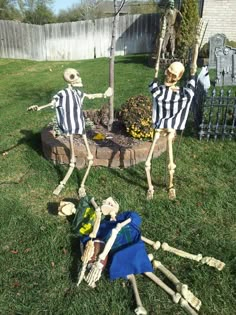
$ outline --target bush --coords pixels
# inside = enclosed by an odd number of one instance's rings
[[[196,33],[196,28],[198,24],[199,20],[198,1],[196,0],[184,0],[182,1],[181,12],[183,17],[181,21],[177,36],[177,54],[179,58],[187,59],[188,57],[189,52],[190,48],[192,48],[194,41]]]
[[[202,58],[209,58],[209,43],[205,43],[202,47],[199,52],[199,57]]]
[[[126,103],[122,105],[119,115],[123,122],[126,128],[127,133],[134,138],[141,139],[152,139],[153,135],[152,120],[151,118],[152,114],[152,104],[151,99],[147,97],[142,95],[138,95],[130,98],[126,102]]]
[[[236,42],[234,41],[228,40],[227,38],[226,43],[226,45],[232,47],[232,48],[236,48]]]

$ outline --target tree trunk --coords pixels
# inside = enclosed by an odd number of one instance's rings
[[[109,115],[108,130],[111,131],[114,120],[114,84],[115,79],[114,70],[115,56],[116,40],[117,26],[119,18],[119,13],[125,3],[125,0],[122,1],[119,7],[118,8],[117,1],[118,0],[114,0],[114,16],[112,28],[112,34],[110,51],[110,55],[109,74],[109,85],[112,89],[113,91],[113,95],[110,97],[109,102]]]
[[[115,81],[114,74],[114,67],[115,57],[116,37],[117,20],[119,13],[118,15],[116,14],[117,10],[117,5],[116,0],[114,0],[114,15],[112,29],[112,34],[110,51],[110,55],[109,74],[109,85],[112,89],[113,91],[113,95],[110,97],[109,102],[109,117],[108,130],[111,131],[114,120],[114,79]]]

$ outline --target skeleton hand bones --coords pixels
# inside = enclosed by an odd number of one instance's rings
[[[111,96],[113,95],[113,91],[111,87],[109,87],[105,92],[105,93],[88,94],[84,93],[86,94],[83,95],[89,99],[102,98],[112,97]]]
[[[130,218],[116,225],[116,228],[112,229],[112,232],[110,237],[107,242],[103,251],[99,256],[98,260],[94,263],[93,264],[91,269],[88,275],[85,279],[89,286],[93,288],[96,286],[96,282],[100,279],[102,271],[104,265],[104,261],[112,247],[116,239],[117,235],[119,232],[123,227],[131,222]]]
[[[51,102],[45,105],[40,106],[36,105],[33,105],[27,108],[27,111],[39,111],[45,108],[50,107],[54,107],[56,103],[57,102],[53,99]]]

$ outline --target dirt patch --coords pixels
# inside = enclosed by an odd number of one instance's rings
[[[86,132],[88,140],[91,142],[94,142],[100,145],[105,146],[114,146],[114,145],[122,147],[131,147],[135,144],[142,142],[141,140],[135,139],[128,135],[125,129],[125,127],[123,123],[117,120],[113,123],[112,131],[108,131],[107,127],[100,124],[99,125],[95,125],[93,129],[89,130]],[[99,137],[100,134],[104,139],[97,139],[96,141],[96,137],[100,138]]]
[[[92,124],[91,130],[87,128],[86,133],[89,143],[94,142],[102,146],[116,146],[128,148],[133,146],[134,144],[143,143],[144,141],[137,139],[131,137],[126,131],[125,126],[121,120],[115,118],[111,131],[108,131],[107,125],[108,125],[108,109],[103,107],[101,110],[92,110],[84,111],[84,115],[87,122],[91,120]],[[95,139],[100,136],[101,139]]]

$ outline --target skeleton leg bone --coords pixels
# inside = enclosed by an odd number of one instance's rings
[[[181,298],[180,302],[180,306],[190,315],[198,315],[198,313],[193,309],[191,307],[188,303],[184,298]]]
[[[187,285],[180,282],[174,274],[169,270],[159,261],[154,260],[153,263],[154,270],[155,269],[157,269],[161,271],[176,287],[177,292],[178,292],[185,298],[188,303],[198,311],[200,311],[199,310],[201,306],[201,301],[189,290]]]
[[[175,248],[170,246],[166,243],[162,243],[162,249],[165,251],[167,251],[175,254],[182,257],[197,261],[199,262],[202,258],[202,254],[195,255]]]
[[[91,153],[88,143],[86,134],[83,134],[82,136],[87,152],[88,166],[84,176],[81,183],[79,190],[79,196],[80,198],[85,196],[86,194],[85,188],[84,185],[87,178],[92,165],[93,165],[93,155]]]
[[[216,259],[213,257],[203,257],[201,261],[202,264],[206,264],[219,270],[220,271],[225,267],[225,263],[221,261]]]
[[[191,307],[185,299],[181,297],[181,294],[177,292],[177,293],[174,291],[169,287],[159,278],[154,274],[151,272],[147,272],[144,274],[148,277],[164,290],[164,291],[170,295],[174,303],[176,303],[176,304],[180,302],[180,306],[190,315],[197,315],[197,314],[194,309],[191,308]]]
[[[154,188],[152,184],[151,175],[151,161],[153,153],[155,146],[156,143],[160,136],[160,132],[159,130],[155,130],[155,133],[153,141],[149,151],[147,159],[145,163],[145,169],[147,178],[148,186],[147,199],[149,200],[153,198],[154,190]]]
[[[143,236],[141,236],[142,241],[143,241],[147,244],[151,245],[152,246],[154,250],[158,250],[161,246],[161,243],[158,241],[155,242]]]
[[[146,315],[147,313],[146,309],[143,307],[138,290],[136,280],[134,275],[132,274],[127,276],[128,280],[131,282],[133,289],[137,306],[136,310],[135,308],[135,313],[138,315]]]
[[[159,278],[154,274],[151,272],[145,272],[144,274],[159,286],[168,294],[170,295],[173,301],[173,302],[177,304],[180,300],[181,299],[181,295],[178,293],[177,293],[174,291],[169,287]]]
[[[168,166],[169,174],[169,185],[168,189],[169,193],[169,199],[173,200],[174,199],[176,198],[176,195],[173,182],[173,179],[176,166],[174,163],[173,158],[173,140],[175,136],[175,130],[173,129],[168,129],[168,133],[167,138],[168,146],[169,162]]]
[[[69,168],[64,178],[56,188],[53,192],[54,195],[59,195],[61,191],[65,186],[65,185],[70,177],[75,167],[76,161],[74,150],[73,135],[71,135],[69,136],[70,152],[70,161]]]

